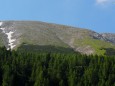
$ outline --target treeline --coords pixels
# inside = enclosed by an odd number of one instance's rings
[[[70,53],[66,54],[62,53],[56,53],[30,52],[22,51],[24,52],[12,51],[7,51],[4,46],[3,48],[0,48],[0,86],[115,86],[115,56],[110,56],[112,57],[106,56],[100,56],[94,55],[96,56],[90,55],[91,56],[84,55],[78,54],[80,53]]]

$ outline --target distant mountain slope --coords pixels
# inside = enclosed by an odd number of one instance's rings
[[[115,35],[101,34],[95,32],[90,30],[86,29],[77,28],[63,25],[60,25],[47,23],[35,21],[1,21],[0,24],[0,44],[1,46],[5,45],[7,49],[11,48],[12,46],[12,49],[16,49],[22,45],[24,46],[29,45],[47,46],[54,46],[58,47],[71,48],[75,50],[76,51],[86,54],[102,54],[102,55],[107,51],[103,49],[111,48],[115,49]]]
[[[106,40],[107,41],[111,42],[115,44],[115,34],[109,33],[103,33],[102,35]]]

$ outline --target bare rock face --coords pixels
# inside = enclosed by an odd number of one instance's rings
[[[80,47],[76,48],[76,51],[81,52],[81,53],[89,55],[94,53],[96,51],[92,48],[90,47],[92,46],[87,46],[83,47]]]
[[[104,33],[100,35],[104,36],[102,37],[106,39],[106,41],[111,42],[115,44],[115,34],[109,33]]]
[[[111,33],[97,33],[92,31],[91,37],[94,37],[92,38],[97,39],[105,41],[110,42],[114,44],[115,44],[115,34]]]
[[[105,37],[104,38],[102,34],[92,31],[90,35],[93,39],[96,39],[106,41],[107,39]]]

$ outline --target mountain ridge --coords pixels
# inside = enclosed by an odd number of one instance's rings
[[[26,43],[24,44],[42,45],[50,45],[62,47],[71,48],[75,50],[76,51],[80,52],[84,54],[104,54],[105,52],[106,51],[101,48],[115,48],[115,34],[107,33],[98,33],[94,31],[91,30],[78,28],[64,25],[55,24],[43,22],[37,21],[1,21],[2,24],[0,26],[0,38],[2,38],[2,40],[0,40],[0,44],[1,46],[5,45],[7,49],[10,48],[11,48],[11,44],[15,45],[14,49],[17,49],[21,44]],[[11,41],[10,45],[9,42],[8,35],[5,34],[10,34],[12,36],[11,39],[17,39],[12,41],[10,40]],[[6,33],[3,33],[3,29],[4,27],[4,32]]]

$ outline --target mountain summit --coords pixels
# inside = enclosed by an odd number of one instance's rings
[[[0,21],[0,46],[4,46],[8,49],[6,50],[12,49],[10,50],[17,49],[21,46],[33,45],[44,46],[53,46],[57,47],[70,48],[74,50],[75,51],[80,52],[84,54],[97,54],[101,55],[105,54],[107,49],[115,49],[115,34],[107,33],[100,33],[102,34],[86,29],[76,28],[74,27],[62,25],[48,23],[36,21]],[[33,49],[36,50],[36,47]],[[30,49],[32,48],[27,48]]]

